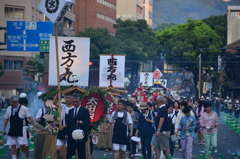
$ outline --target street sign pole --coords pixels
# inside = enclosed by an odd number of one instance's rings
[[[58,29],[57,24],[61,23],[61,22],[64,17],[64,16],[68,10],[72,5],[73,4],[71,0],[64,0],[58,1],[58,3],[54,5],[50,6],[45,4],[53,3],[45,0],[42,0],[38,7],[54,24],[55,41],[56,53],[56,58],[57,72],[58,90],[58,94],[57,94],[59,102],[58,102],[59,120],[59,125],[62,126],[62,120],[61,113],[62,115],[61,109],[62,111],[61,102],[60,86],[59,69],[59,65],[58,46]],[[57,2],[55,1],[52,2],[55,3]]]
[[[59,110],[58,109],[59,113],[59,117],[60,121],[59,122],[60,126],[62,126],[61,118],[62,108],[60,102],[61,102],[61,98],[60,85],[59,70],[59,62],[58,47],[58,29],[57,24],[54,24],[54,31],[55,39],[56,57],[57,73],[58,89],[57,94],[59,102],[58,108]]]

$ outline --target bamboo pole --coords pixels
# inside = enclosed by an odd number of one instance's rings
[[[54,31],[55,39],[56,55],[56,60],[57,76],[58,88],[58,92],[57,97],[58,95],[58,102],[59,100],[58,104],[59,120],[59,125],[62,126],[62,118],[61,120],[62,116],[62,112],[61,101],[60,86],[60,82],[59,71],[59,62],[58,47],[58,29],[57,24],[54,24]]]

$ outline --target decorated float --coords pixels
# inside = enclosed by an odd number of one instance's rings
[[[82,97],[82,102],[81,106],[85,107],[89,110],[90,116],[90,121],[91,123],[89,127],[89,139],[86,143],[86,158],[91,158],[92,146],[92,140],[95,144],[96,137],[95,133],[99,125],[104,121],[107,114],[108,114],[109,104],[108,100],[106,100],[106,92],[95,87],[90,87],[86,90],[77,86],[72,86],[70,87],[61,87],[61,94],[63,95],[69,92],[74,93],[79,93]],[[51,115],[43,116],[46,120],[45,127],[39,124],[38,125],[39,130],[36,134],[36,139],[35,159],[40,159],[45,158],[48,156],[52,156],[52,159],[57,159],[56,154],[56,141],[59,124],[59,116],[58,107],[53,105],[49,99],[48,106],[53,108]],[[56,93],[56,89],[51,89],[50,91],[41,95],[40,98],[52,98]],[[63,149],[64,157],[66,154],[66,148]],[[61,102],[64,102],[64,98],[62,98]]]

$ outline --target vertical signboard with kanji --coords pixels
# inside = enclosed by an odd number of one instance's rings
[[[161,79],[159,80],[161,85],[165,87],[167,87],[167,79]]]
[[[143,86],[153,86],[153,73],[147,72],[140,72],[140,82],[142,85]]]
[[[110,87],[108,86],[117,87],[124,87],[125,68],[125,55],[100,55],[100,65],[99,82],[99,86],[102,87]],[[111,80],[112,82],[112,83],[110,82]]]
[[[90,42],[90,38],[70,37],[58,37],[59,62],[60,77],[60,85],[62,86],[66,86],[74,84],[74,83],[79,86],[88,86],[89,70],[89,62]],[[51,86],[55,86],[57,85],[56,58],[56,51],[55,44],[54,46],[55,41],[54,37],[50,37],[50,46],[49,73],[49,85]],[[73,72],[77,74],[77,79],[74,79],[72,76]]]

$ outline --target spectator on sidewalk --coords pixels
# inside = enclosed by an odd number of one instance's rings
[[[205,159],[213,159],[214,157],[214,152],[217,146],[217,136],[218,116],[216,113],[211,110],[211,103],[207,102],[204,105],[206,112],[203,113],[201,117],[201,121],[200,122],[203,129],[205,144],[204,153],[205,151]],[[209,150],[211,151],[210,156],[209,155]],[[210,145],[212,145],[212,147],[210,150]]]
[[[189,107],[185,107],[183,111],[181,112],[183,112],[185,116],[182,117],[179,125],[178,130],[182,130],[181,133],[181,139],[182,155],[183,159],[192,159],[192,155],[193,139],[194,138],[196,137],[195,131],[194,130],[196,126],[196,120],[194,116],[190,115],[190,109]]]

